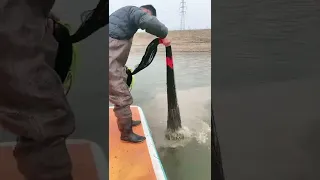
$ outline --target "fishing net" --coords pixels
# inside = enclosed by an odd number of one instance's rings
[[[166,47],[167,79],[167,90],[168,110],[167,131],[166,135],[167,139],[173,139],[175,140],[182,139],[184,134],[178,133],[178,131],[181,127],[181,120],[179,108],[176,93],[173,65],[172,55],[172,51],[170,46]],[[139,72],[147,67],[152,63],[157,52],[157,48],[160,43],[160,39],[156,37],[147,47],[144,56],[143,56],[141,61],[134,70],[133,72],[129,71],[127,71],[129,81],[133,76],[133,75]],[[172,61],[167,61],[170,60]]]
[[[58,48],[57,55],[55,61],[55,66],[54,68],[63,83],[65,94],[68,94],[70,90],[75,78],[77,59],[77,51],[76,46],[72,44],[70,37],[70,34],[71,28],[69,24],[58,21],[57,22],[58,18],[53,18],[55,24],[54,27],[54,32],[53,34],[58,43]]]
[[[59,22],[54,21],[55,25],[53,34],[55,38],[58,43],[58,49],[56,58],[55,63],[55,70],[59,76],[62,82],[65,80],[70,69],[71,63],[72,65],[73,53],[73,47],[70,39],[70,35],[68,27],[64,24]]]
[[[132,90],[132,89],[134,85],[135,79],[133,74],[132,73],[132,69],[131,69],[126,66],[125,69],[126,67],[127,81],[126,82],[130,90]]]
[[[76,33],[71,36],[72,42],[76,43],[86,38],[95,32],[109,23],[109,2],[106,0],[100,0],[97,6],[93,10],[89,10],[82,13],[81,15],[81,19],[82,23],[76,32]]]
[[[131,74],[133,75],[139,72],[147,67],[151,64],[154,59],[155,56],[157,52],[157,47],[159,44],[159,38],[155,38],[151,43],[150,42],[146,49],[144,56],[143,56],[141,61],[136,67]]]
[[[157,52],[157,47],[159,44],[159,40],[160,39],[156,38],[147,46],[144,56],[143,56],[141,61],[136,67],[134,70],[131,69],[126,66],[124,67],[126,68],[127,80],[126,82],[131,91],[132,87],[133,89],[134,81],[134,74],[138,73],[139,72],[149,66],[152,62]]]
[[[215,123],[213,111],[213,107],[211,105],[211,117],[212,135],[212,140],[211,138],[213,161],[213,173],[212,171],[213,179],[225,180],[223,170],[221,154],[220,150],[220,146]]]

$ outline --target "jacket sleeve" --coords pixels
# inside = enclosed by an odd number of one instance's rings
[[[136,7],[132,7],[130,14],[130,17],[129,17],[132,21],[136,25],[141,29],[146,31],[146,32],[156,36],[160,38],[164,38],[167,36],[168,32],[168,28],[162,23],[154,16],[152,16],[141,10],[140,8]]]

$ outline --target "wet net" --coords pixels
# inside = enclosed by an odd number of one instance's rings
[[[159,44],[159,40],[160,39],[156,38],[147,46],[145,53],[140,62],[133,71],[127,67],[126,68],[127,80],[126,82],[129,87],[132,88],[133,82],[133,75],[136,74],[150,65],[154,59],[155,56],[157,52],[157,47]]]
[[[143,56],[141,61],[135,69],[133,70],[132,75],[133,75],[139,72],[147,67],[151,64],[154,59],[155,56],[157,52],[157,47],[159,44],[159,38],[155,38],[151,43],[150,42],[146,49],[144,56]]]
[[[97,6],[93,10],[89,10],[82,13],[81,16],[82,23],[76,32],[76,33],[71,36],[72,43],[76,43],[88,37],[95,32],[109,23],[109,4],[108,0],[100,0]]]
[[[166,54],[167,76],[167,96],[168,110],[167,129],[166,138],[169,139],[175,140],[182,139],[183,135],[175,132],[181,128],[181,119],[176,92],[173,64],[172,51],[171,46],[167,47],[166,48]],[[132,79],[131,77],[135,74],[139,72],[147,67],[152,63],[157,52],[157,48],[160,43],[160,39],[156,37],[147,47],[144,56],[143,56],[141,61],[137,67],[135,68],[133,72],[127,71],[128,79]],[[131,82],[126,82],[129,83]]]
[[[221,154],[219,141],[214,118],[214,114],[212,104],[211,106],[211,120],[212,132],[212,136],[211,141],[212,147],[213,163],[212,161],[213,167],[212,178],[215,179],[224,180],[224,173],[223,169],[222,160]]]

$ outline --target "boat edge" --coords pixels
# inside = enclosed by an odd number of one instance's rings
[[[151,134],[151,131],[147,123],[147,120],[145,116],[141,107],[137,106],[130,106],[133,107],[137,107],[140,115],[142,126],[143,124],[143,129],[146,139],[149,151],[153,166],[157,179],[158,180],[167,180],[166,174],[163,167],[160,159],[155,145]]]
[[[143,112],[142,108],[136,105],[132,105],[129,107],[133,107],[137,108],[141,119],[141,123],[143,128],[144,134],[146,138],[146,141],[149,153],[152,163],[155,175],[156,175],[157,180],[168,180],[162,164],[160,159],[155,145],[151,134],[151,131],[148,125],[147,120]],[[109,108],[114,108],[114,106],[109,106]]]

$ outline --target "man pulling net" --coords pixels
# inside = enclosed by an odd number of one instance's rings
[[[140,7],[128,6],[120,8],[110,15],[109,20],[109,101],[115,106],[114,111],[117,118],[118,127],[121,134],[121,140],[133,143],[141,142],[145,140],[145,137],[138,135],[133,132],[132,127],[140,124],[142,122],[132,120],[132,114],[130,108],[130,106],[133,102],[129,87],[126,83],[127,77],[125,65],[129,55],[132,43],[132,39],[137,30],[141,29],[160,38],[164,38],[168,35],[168,28],[156,18],[156,9],[151,5],[145,5]],[[170,40],[164,39],[162,43],[166,46],[170,46]]]

